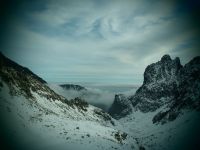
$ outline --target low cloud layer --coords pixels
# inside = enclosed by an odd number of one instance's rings
[[[75,91],[77,90],[68,90],[64,89],[58,85],[56,84],[49,84],[49,87],[55,91],[57,93],[65,97],[69,100],[79,97],[83,99],[89,103],[90,104],[100,108],[106,111],[109,109],[112,104],[114,100],[115,94],[123,93],[124,94],[128,96],[134,94],[137,88],[138,87],[130,87],[128,86],[124,88],[119,86],[118,87],[114,86],[108,86],[110,87],[104,86],[97,86],[95,87],[93,86],[85,88],[88,90]],[[112,90],[112,91],[110,90],[111,88]]]

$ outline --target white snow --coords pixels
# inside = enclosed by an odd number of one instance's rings
[[[195,111],[187,110],[174,121],[166,123],[167,124],[153,124],[152,119],[159,111],[167,109],[163,107],[154,112],[143,113],[137,110],[128,116],[119,120],[118,127],[119,130],[123,129],[137,140],[139,144],[145,147],[145,149],[162,150],[171,150],[182,149],[186,148],[184,146],[188,144],[188,148],[192,149],[188,142],[187,141],[191,140],[196,137],[199,137],[200,131],[196,129],[200,128],[198,126],[200,122],[200,112]]]
[[[33,91],[32,93],[35,99],[26,99],[23,95],[13,96],[9,95],[9,89],[6,84],[3,84],[3,87],[0,92],[1,97],[0,104],[0,114],[2,115],[1,120],[9,130],[5,132],[7,132],[13,140],[19,139],[24,149],[28,149],[32,146],[32,149],[56,149],[60,150],[65,149],[70,150],[74,149],[79,150],[99,150],[106,149],[104,150],[117,149],[132,149],[133,147],[138,150],[138,146],[136,140],[129,136],[121,143],[115,138],[115,134],[119,131],[108,121],[106,121],[94,114],[94,110],[97,109],[96,107],[89,105],[86,112],[78,110],[77,108],[74,109],[63,103],[57,100],[49,100],[44,97],[42,97]]]
[[[137,149],[141,146],[148,150],[173,150],[187,148],[192,148],[189,141],[193,140],[192,137],[199,137],[199,131],[197,131],[200,120],[200,113],[195,111],[187,111],[187,110],[174,121],[163,124],[153,124],[152,119],[158,112],[166,110],[168,107],[163,107],[154,112],[143,113],[138,110],[134,110],[133,113],[123,118],[118,121],[113,119],[115,125],[113,126],[110,121],[106,121],[96,114],[95,115],[95,110],[100,110],[100,109],[90,105],[89,106],[86,111],[81,110],[76,107],[73,108],[58,100],[47,99],[32,91],[34,99],[28,99],[21,95],[10,96],[8,85],[3,82],[3,88],[0,89],[0,121],[6,128],[6,138],[12,141],[18,140],[23,146],[24,149],[30,149],[30,146],[34,150],[52,149],[63,150],[107,150],[117,149],[122,150],[128,150]],[[127,138],[121,142],[115,138],[116,132],[123,133],[124,132],[128,134]]]

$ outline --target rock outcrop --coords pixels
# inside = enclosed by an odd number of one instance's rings
[[[69,84],[61,84],[63,85],[59,85],[66,90],[72,90],[79,91],[83,90],[86,91],[87,89],[86,88],[79,85]]]
[[[179,58],[175,58],[174,60],[171,59],[169,55],[164,55],[161,59],[161,60],[148,66],[145,70],[144,75],[144,81],[142,86],[137,90],[135,95],[129,98],[132,103],[133,107],[143,112],[150,112],[154,111],[159,108],[165,104],[169,104],[175,99],[178,88],[177,88],[179,83],[178,79],[179,77],[179,73],[182,68]]]
[[[53,99],[53,100],[57,99],[58,100],[65,101],[65,98],[57,94],[46,85],[46,81],[45,81],[41,78],[35,74],[30,70],[27,68],[20,65],[6,57],[1,53],[0,54],[0,84],[3,85],[2,81],[3,82],[5,82],[9,87],[11,95],[15,96],[16,95],[23,95],[28,99],[33,99],[35,98],[32,93],[34,92],[41,96],[41,97],[45,97],[50,100]]]
[[[193,59],[182,68],[180,70],[178,76],[178,80],[177,80],[179,84],[178,85],[176,93],[174,94],[175,96],[174,100],[172,102],[171,107],[169,107],[167,111],[161,111],[152,119],[153,123],[159,123],[159,122],[163,123],[174,120],[180,113],[183,109],[195,110],[199,111],[200,109],[200,63],[200,57],[198,56]]]
[[[131,103],[127,98],[125,95],[121,94],[117,94],[116,96],[115,94],[115,98],[113,103],[108,113],[112,116],[117,119],[121,118],[131,113],[132,110]]]
[[[170,121],[174,120],[178,116],[182,109],[192,109],[199,110],[200,108],[200,56],[196,57],[184,66],[180,65],[180,59],[176,57],[173,61],[169,55],[164,55],[161,60],[148,66],[145,70],[144,75],[144,80],[142,86],[136,91],[135,95],[126,98],[125,104],[119,103],[116,98],[111,109],[116,111],[109,112],[112,116],[118,119],[130,113],[132,107],[136,111],[138,110],[144,113],[153,112],[162,107],[166,108],[161,111],[152,119],[153,123]]]

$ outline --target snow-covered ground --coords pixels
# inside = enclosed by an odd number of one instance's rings
[[[3,83],[3,88],[1,88],[0,109],[2,127],[1,130],[2,134],[8,139],[5,140],[10,141],[9,145],[15,143],[19,149],[52,149],[83,150],[90,150],[131,149],[139,149],[137,141],[128,135],[125,139],[121,140],[121,134],[124,134],[123,130],[119,130],[114,127],[110,121],[106,121],[96,114],[95,115],[95,110],[101,110],[91,105],[90,104],[86,111],[79,110],[77,107],[73,108],[62,102],[57,100],[47,99],[43,97],[32,91],[32,93],[35,98],[33,99],[26,99],[23,95],[19,95],[11,96],[7,84]],[[120,140],[117,139],[118,132],[120,136]],[[117,121],[113,120],[114,124]]]
[[[154,150],[175,150],[196,149],[199,145],[199,141],[197,141],[200,137],[200,131],[199,127],[200,123],[200,112],[197,111],[185,110],[179,116],[176,120],[163,124],[153,124],[152,119],[159,111],[164,109],[165,108],[161,108],[154,112],[143,113],[139,111],[136,111],[126,117],[119,120],[118,128],[119,130],[123,129],[124,131],[128,133],[136,139],[140,146],[141,144],[145,149]]]
[[[199,138],[200,112],[194,111],[184,110],[184,113],[179,115],[179,117],[174,121],[163,124],[153,124],[152,119],[158,112],[166,108],[161,108],[154,112],[143,113],[138,110],[127,116],[119,120],[112,119],[114,126],[108,119],[107,121],[97,114],[96,115],[95,110],[100,111],[100,109],[90,105],[87,109],[87,111],[79,110],[77,107],[73,108],[58,100],[48,99],[32,91],[34,99],[28,99],[21,95],[12,96],[7,85],[4,82],[0,92],[0,110],[1,134],[5,136],[6,140],[11,142],[9,144],[15,144],[21,149],[50,149],[85,150],[108,150],[112,149],[127,150],[137,149],[156,150],[166,150],[193,149],[197,148],[198,141],[194,141]],[[127,133],[126,139],[122,139],[122,133]],[[117,140],[117,133],[121,137]]]
[[[163,150],[196,149],[200,135],[199,129],[200,121],[200,113],[196,111],[190,111],[185,109],[174,121],[163,124],[153,124],[152,119],[159,112],[165,110],[164,106],[153,112],[143,113],[138,110],[133,111],[131,114],[119,120],[112,119],[106,119],[98,112],[102,112],[102,110],[91,105],[88,106],[86,111],[80,109],[76,106],[72,107],[65,103],[55,99],[44,97],[46,91],[46,95],[50,94],[46,87],[41,87],[41,91],[31,91],[33,98],[26,98],[22,93],[11,94],[8,86],[3,81],[0,93],[0,118],[1,125],[0,132],[6,141],[10,141],[8,145],[12,144],[19,149],[31,149],[35,150],[37,149],[41,150],[46,148],[52,150],[56,149],[65,150],[63,149],[72,150],[108,150],[112,149],[127,150],[137,149],[144,150]],[[21,91],[17,87],[13,86],[17,91]],[[32,82],[35,86],[40,83]]]

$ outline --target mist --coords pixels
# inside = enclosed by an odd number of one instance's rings
[[[79,97],[83,99],[89,103],[90,104],[100,108],[107,112],[108,110],[111,106],[114,100],[115,94],[125,94],[126,96],[133,95],[137,89],[139,87],[135,86],[123,86],[117,85],[119,86],[109,85],[111,86],[105,85],[91,85],[85,86],[86,90],[77,91],[75,90],[68,90],[64,89],[57,84],[49,84],[47,85],[57,93],[63,96],[69,100]]]

